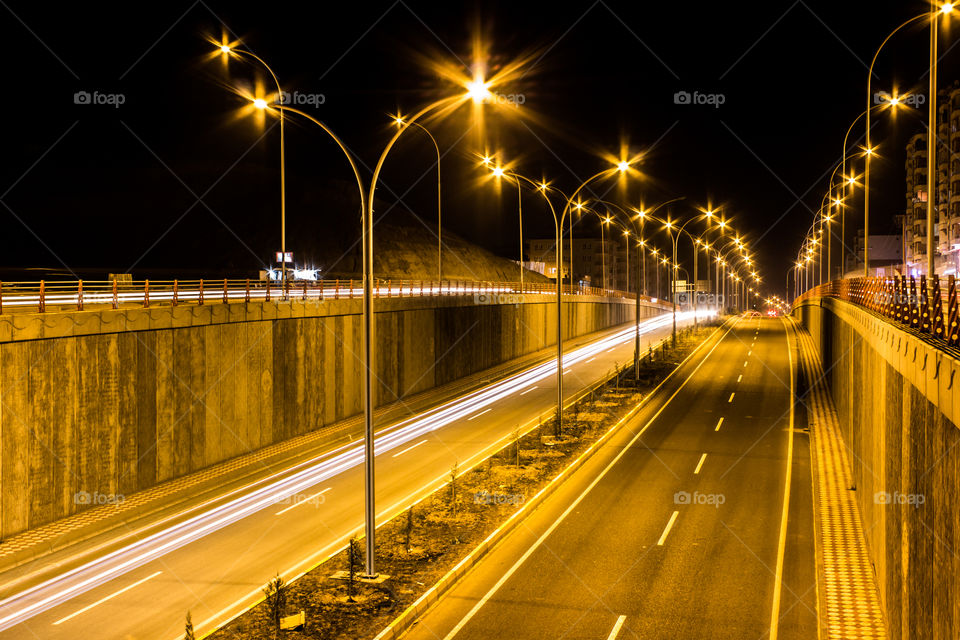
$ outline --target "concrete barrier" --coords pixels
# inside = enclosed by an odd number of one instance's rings
[[[239,303],[0,316],[0,536],[6,537],[107,502],[121,500],[135,492],[268,445],[277,443],[358,414],[361,410],[362,358],[360,300],[342,300]],[[433,298],[378,299],[375,328],[377,405],[387,404],[553,345],[556,320],[552,296],[527,295],[515,304],[477,304],[472,296]],[[633,321],[635,306],[631,300],[580,296],[565,308],[565,339]],[[661,313],[664,309],[651,305],[642,308],[644,318]]]
[[[800,304],[794,312],[818,344],[832,398],[837,409],[872,562],[877,575],[888,627],[892,638],[960,638],[960,428],[960,359],[924,340],[918,333],[899,327],[853,304],[829,298],[814,298]]]

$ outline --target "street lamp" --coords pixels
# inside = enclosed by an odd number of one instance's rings
[[[285,137],[283,113],[281,109],[279,113],[280,137],[280,163],[281,185],[281,275],[283,283],[283,294],[285,299],[288,291],[287,284],[287,255],[285,241]],[[277,77],[273,70],[262,58],[250,51],[225,43],[219,45],[219,50],[224,58],[245,56],[258,62],[271,75],[277,90],[277,99],[282,105],[284,94]],[[261,98],[257,98],[252,102],[255,109],[264,110],[268,108],[267,101]]]
[[[437,162],[437,210],[438,226],[437,230],[438,242],[438,287],[442,287],[442,250],[441,201],[441,154],[438,143],[430,131],[420,123],[413,123],[413,125],[420,129],[428,136],[436,150]],[[403,126],[405,122],[402,116],[398,115],[394,117],[394,124],[399,127]],[[521,281],[522,279],[522,269],[521,271]]]
[[[488,156],[484,156],[481,160],[483,166],[490,168],[493,176],[499,179],[503,177],[512,178],[518,190],[518,207],[519,229],[520,239],[519,243],[520,255],[520,293],[522,294],[524,290],[523,243],[522,204],[522,190],[519,176],[508,174],[505,171],[500,165],[492,165],[493,159]],[[542,182],[538,187],[541,191],[547,188],[546,182]]]
[[[362,222],[363,290],[363,339],[364,373],[363,393],[365,436],[364,442],[365,458],[365,513],[366,577],[375,577],[375,507],[373,383],[373,340],[374,324],[372,287],[373,283],[373,209],[379,176],[387,157],[401,135],[428,114],[446,114],[471,100],[476,106],[488,99],[493,80],[486,81],[474,75],[471,81],[463,82],[466,92],[435,101],[405,119],[383,149],[374,168],[368,187],[368,194]]]
[[[869,182],[870,160],[872,148],[871,143],[870,108],[873,101],[872,88],[873,69],[880,52],[890,39],[903,28],[916,21],[925,18],[930,18],[929,84],[928,107],[928,133],[927,156],[928,163],[927,188],[927,241],[928,273],[931,277],[935,275],[935,259],[933,253],[933,244],[934,186],[936,182],[936,137],[937,123],[936,119],[937,91],[937,34],[940,16],[950,14],[954,8],[953,3],[945,3],[932,11],[928,11],[908,19],[891,32],[883,41],[875,53],[868,70],[867,81],[866,140],[867,155],[865,162],[864,191],[864,276],[869,277]]]

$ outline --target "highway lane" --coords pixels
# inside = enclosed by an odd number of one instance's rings
[[[802,638],[817,637],[812,520],[796,518],[809,513],[812,500],[806,437],[791,431],[791,359],[783,320],[744,318],[702,360],[691,362],[614,439],[497,547],[407,633],[408,640],[477,640],[496,637],[523,638]]]
[[[320,459],[234,500],[33,588],[0,602],[0,625],[5,637],[82,638],[86,637],[159,638],[180,636],[185,612],[191,609],[197,630],[201,632],[229,618],[260,597],[261,586],[277,571],[288,578],[301,574],[343,546],[362,526],[362,471],[359,445],[339,447]],[[555,363],[546,362],[404,421],[377,435],[378,520],[385,519],[417,498],[442,484],[455,460],[463,467],[503,445],[515,429],[547,410],[555,400]],[[616,365],[632,358],[633,330],[630,326],[564,356],[570,372],[564,378],[568,395],[603,377]],[[659,339],[669,334],[669,315],[643,323],[645,339]]]

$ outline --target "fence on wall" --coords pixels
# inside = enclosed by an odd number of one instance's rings
[[[0,314],[16,312],[46,312],[49,308],[57,310],[82,310],[89,308],[151,307],[161,305],[196,304],[262,301],[311,300],[315,301],[362,298],[363,289],[361,280],[324,280],[281,283],[246,279],[199,280],[85,281],[0,282]],[[401,280],[381,280],[371,288],[374,298],[407,297],[497,295],[509,303],[514,295],[556,295],[556,284],[504,282]],[[563,296],[598,296],[631,300],[637,298],[633,293],[597,287],[562,285]],[[640,296],[640,301],[655,304],[664,302],[648,296]]]
[[[892,322],[912,328],[952,347],[960,346],[960,311],[956,276],[950,275],[947,279],[935,278],[928,283],[926,276],[857,277],[823,283],[806,291],[794,301],[794,306],[808,299],[819,297],[829,297],[847,301],[875,312]]]

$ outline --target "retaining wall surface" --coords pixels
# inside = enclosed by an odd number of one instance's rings
[[[815,299],[802,303],[796,312],[819,346],[831,393],[838,411],[870,553],[876,571],[891,638],[960,639],[960,445],[960,360],[857,306],[833,299]]]
[[[358,414],[362,407],[361,300],[294,301],[259,302],[0,316],[0,538],[76,513],[92,503],[107,501]],[[380,299],[376,301],[375,354],[377,404],[385,404],[555,344],[555,303],[547,296],[527,296],[521,304],[476,305],[472,297]],[[619,325],[634,319],[634,301],[577,296],[578,301],[565,305],[565,339]],[[656,306],[642,306],[644,318],[664,312]]]

